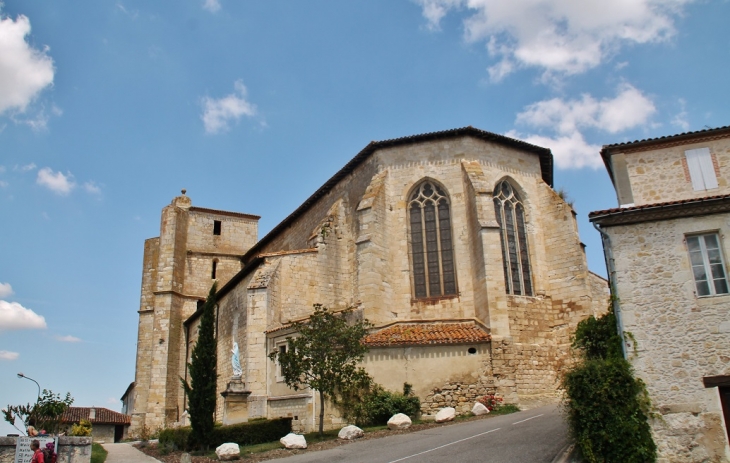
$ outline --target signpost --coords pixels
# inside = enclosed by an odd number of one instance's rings
[[[41,450],[45,447],[48,442],[54,443],[54,452],[58,454],[58,438],[51,436],[37,436],[33,437],[27,436],[17,437],[15,457],[14,463],[30,463],[33,456],[33,452],[30,447],[31,442],[34,440],[39,440]]]

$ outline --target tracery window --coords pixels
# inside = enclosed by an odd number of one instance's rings
[[[409,198],[410,244],[414,291],[415,298],[437,297],[457,294],[452,236],[449,198],[441,187],[430,181],[425,181],[414,190]]]
[[[525,225],[525,216],[524,207],[518,194],[507,180],[502,180],[494,190],[494,202],[497,221],[500,227],[500,232],[504,273],[506,290],[508,294],[533,296],[533,291]]]

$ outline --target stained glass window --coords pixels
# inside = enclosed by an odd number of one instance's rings
[[[431,182],[427,181],[420,184],[411,195],[409,203],[409,211],[411,246],[410,247],[413,276],[414,294],[416,298],[436,297],[457,294],[451,224],[450,206],[448,197],[442,188]]]
[[[526,231],[524,207],[519,196],[510,183],[505,180],[498,184],[494,191],[494,200],[496,219],[499,226],[502,250],[502,258],[506,290],[508,294],[533,296],[533,291]]]

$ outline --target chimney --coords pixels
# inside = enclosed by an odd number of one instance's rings
[[[95,420],[95,412],[96,412],[95,408],[92,407],[90,410],[89,416],[89,420],[91,421]]]

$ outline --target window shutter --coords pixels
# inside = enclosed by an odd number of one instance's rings
[[[709,148],[706,147],[685,151],[688,166],[694,190],[707,190],[717,188],[718,184]]]
[[[700,150],[686,150],[685,154],[692,184],[693,190],[697,191],[706,189],[702,173],[702,168],[700,162]]]
[[[699,158],[703,178],[706,190],[713,189],[718,187],[718,184],[710,152],[708,148],[701,148],[696,151],[701,151]]]

